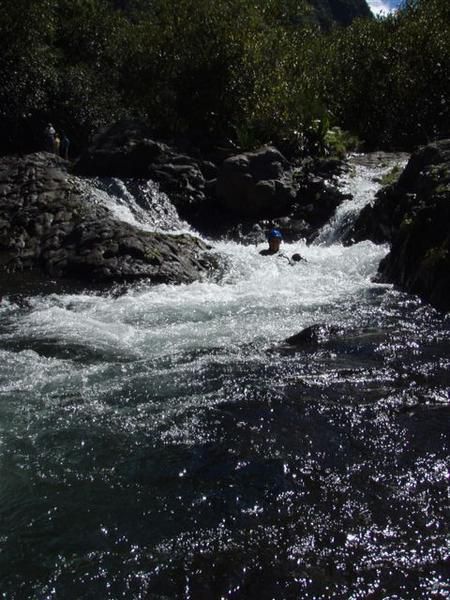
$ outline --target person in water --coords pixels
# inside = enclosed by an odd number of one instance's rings
[[[274,228],[269,233],[267,237],[268,238],[269,248],[261,251],[260,254],[263,256],[268,256],[278,254],[280,250],[280,247],[283,237],[280,231]]]
[[[282,234],[278,229],[274,228],[275,229],[271,229],[267,237],[268,238],[269,248],[260,251],[260,255],[264,256],[268,256],[277,255],[287,260],[291,266],[297,262],[303,261],[307,261],[298,253],[296,253],[290,258],[281,252],[280,253],[280,248],[283,238]]]

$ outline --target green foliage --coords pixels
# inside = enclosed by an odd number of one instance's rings
[[[56,61],[55,52],[52,44],[54,34],[53,1],[31,2],[24,0],[1,0],[0,7],[1,14],[0,25],[0,123],[2,131],[1,146],[16,148],[16,141],[26,135],[27,130],[25,124],[31,116],[45,109],[57,77],[55,66]]]
[[[403,170],[399,165],[395,165],[392,169],[381,178],[381,185],[384,186],[392,185],[392,184],[396,183],[399,177]]]
[[[324,136],[324,145],[327,153],[340,158],[344,158],[347,153],[358,149],[360,145],[360,141],[357,136],[353,135],[347,131],[342,130],[339,126],[335,126],[327,130]]]
[[[323,46],[323,71],[321,79],[322,93],[328,106],[342,126],[357,131],[360,136],[372,145],[403,146],[426,142],[447,133],[450,116],[448,99],[450,90],[450,5],[447,0],[416,0],[408,2],[403,10],[388,18],[376,21],[358,20],[345,30],[333,32]]]
[[[317,26],[318,19],[329,25],[332,18],[345,22],[358,14],[364,14],[360,0],[341,0],[333,5],[322,0],[121,0],[0,0],[0,104],[1,150],[31,149],[39,144],[44,125],[49,119],[65,131],[81,147],[96,128],[121,117],[142,117],[159,131],[218,141],[231,138],[244,149],[270,141],[287,141],[300,152],[343,154],[357,142],[353,134],[372,146],[411,146],[448,133],[450,86],[450,3],[446,0],[409,0],[401,11],[385,19],[357,19],[348,27],[336,27],[326,33]]]

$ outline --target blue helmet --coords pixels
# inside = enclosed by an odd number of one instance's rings
[[[279,230],[274,228],[269,232],[268,236],[267,236],[269,240],[275,238],[282,240],[283,238],[282,234]]]

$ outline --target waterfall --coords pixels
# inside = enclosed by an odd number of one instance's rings
[[[97,203],[108,208],[116,218],[148,231],[175,232],[192,232],[190,226],[179,217],[176,209],[166,194],[160,191],[158,184],[150,180],[128,179],[122,179],[111,177],[99,177],[87,179],[74,178],[74,182],[89,202]]]
[[[349,200],[344,201],[336,210],[332,218],[320,231],[314,241],[315,244],[329,245],[340,241],[351,228],[362,209],[375,200],[375,196],[382,184],[382,178],[395,168],[401,169],[406,165],[407,159],[406,155],[398,154],[393,156],[380,153],[376,153],[372,155],[354,155],[349,158],[349,171],[339,178],[337,185],[342,192],[351,196]]]

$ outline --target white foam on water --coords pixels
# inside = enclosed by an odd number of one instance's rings
[[[76,344],[114,355],[127,356],[131,359],[202,348],[239,346],[258,339],[265,343],[280,340],[316,320],[342,319],[342,307],[351,302],[355,294],[375,286],[371,280],[380,259],[384,256],[386,249],[367,242],[347,248],[337,244],[328,247],[310,246],[301,243],[285,245],[283,251],[287,256],[299,251],[307,260],[290,265],[284,257],[263,257],[258,254],[263,247],[242,246],[231,242],[216,245],[216,251],[227,258],[228,270],[222,282],[208,281],[179,286],[164,285],[152,286],[140,286],[119,297],[83,295],[54,295],[31,298],[31,311],[18,318],[12,331],[4,337],[16,338],[25,337],[58,343],[61,347]]]
[[[334,215],[322,229],[315,240],[315,244],[332,244],[342,239],[343,235],[347,233],[361,211],[365,206],[374,202],[376,193],[381,189],[383,176],[387,175],[394,167],[401,169],[406,165],[406,158],[400,154],[397,160],[381,160],[373,165],[365,163],[364,156],[354,155],[350,161],[351,169],[341,177],[338,186],[343,193],[348,194],[352,197],[339,205]]]
[[[358,320],[368,306],[365,293],[379,286],[372,281],[380,261],[387,252],[387,247],[365,242],[348,247],[330,241],[309,246],[303,242],[284,244],[282,250],[286,257],[298,252],[307,260],[292,264],[282,256],[263,257],[259,253],[264,246],[245,246],[232,242],[214,243],[214,250],[225,264],[223,276],[218,280],[202,281],[187,285],[141,285],[129,288],[124,295],[56,294],[29,298],[29,310],[19,310],[14,318],[10,320],[12,306],[4,307],[9,324],[1,339],[24,348],[54,347],[64,350],[69,357],[72,347],[103,360],[105,369],[113,362],[155,360],[200,350],[219,349],[223,360],[235,360],[238,349],[255,343],[255,353],[261,356],[264,348],[282,340],[317,322],[358,325]],[[379,170],[362,167],[351,177],[344,177],[343,183],[353,190],[352,213],[372,199],[379,183],[373,181]],[[35,357],[23,352],[16,354],[18,372],[36,370]],[[340,229],[341,218],[337,214],[323,238]],[[103,192],[107,196],[101,201],[119,206],[116,197]],[[143,227],[155,226],[143,223]],[[100,197],[96,187],[95,196]]]
[[[158,184],[150,180],[121,179],[112,177],[97,177],[89,179],[75,178],[76,184],[83,192],[88,202],[97,203],[108,209],[115,218],[147,231],[158,231],[168,233],[178,233],[187,232],[192,233],[191,227],[180,218],[176,209],[166,194],[160,191]]]

